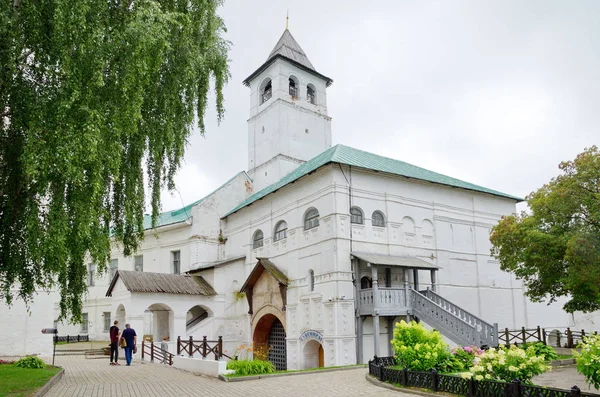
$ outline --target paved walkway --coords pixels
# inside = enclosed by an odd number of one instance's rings
[[[571,387],[576,385],[584,392],[600,394],[600,390],[588,385],[585,380],[585,377],[577,372],[575,365],[555,368],[550,371],[533,378],[533,382],[536,384],[551,387],[565,389],[571,389]]]
[[[107,358],[97,359],[86,359],[82,356],[57,356],[55,364],[66,369],[63,377],[45,396],[50,397],[105,397],[119,396],[154,397],[183,396],[242,396],[246,397],[289,396],[383,396],[407,397],[411,395],[376,387],[365,380],[366,368],[324,373],[289,376],[239,382],[224,382],[217,379],[195,375],[159,364],[148,364],[135,360],[131,367],[122,366],[118,367],[110,366]]]

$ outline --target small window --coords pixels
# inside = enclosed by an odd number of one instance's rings
[[[82,313],[82,317],[81,330],[82,333],[87,333],[88,331],[88,313]]]
[[[263,233],[261,230],[257,230],[254,234],[253,241],[253,249],[263,247],[264,234]]]
[[[306,230],[314,228],[318,226],[319,226],[319,214],[317,210],[313,208],[307,211],[305,216],[304,223],[304,229]]]
[[[260,103],[262,104],[268,101],[272,96],[272,84],[271,79],[267,79],[263,84],[261,89],[260,92]]]
[[[391,275],[391,268],[386,268],[385,271],[385,285],[387,288],[391,288],[391,280],[392,282]]]
[[[287,236],[287,223],[284,221],[280,221],[276,226],[274,236],[274,241],[278,241],[286,238]]]
[[[88,270],[87,285],[90,286],[94,286],[95,284],[95,274],[96,268],[95,264],[89,264],[88,266]]]
[[[361,289],[367,289],[372,288],[372,283],[370,278],[366,276],[365,276],[361,278]]]
[[[114,278],[114,277],[118,269],[118,259],[111,259],[109,270],[110,281],[111,280]]]
[[[172,251],[172,262],[173,274],[180,274],[180,251]]]
[[[104,326],[103,331],[105,332],[109,332],[111,325],[111,312],[104,312],[103,315],[103,320]]]
[[[141,256],[135,256],[134,259],[134,270],[136,271],[143,272],[143,255],[139,255]]]
[[[298,85],[294,78],[290,76],[289,81],[289,95],[293,98],[291,99],[296,99],[298,96]]]
[[[361,209],[357,207],[352,207],[350,210],[351,219],[351,223],[356,224],[363,224],[364,216],[363,218],[363,213]]]
[[[383,227],[385,227],[385,220],[382,212],[378,211],[374,211],[372,215],[372,226]]]
[[[308,282],[310,291],[314,291],[314,272],[311,268],[311,270],[309,270],[309,278]]]
[[[312,104],[316,104],[316,94],[314,86],[313,87],[310,83],[307,87],[307,101]]]

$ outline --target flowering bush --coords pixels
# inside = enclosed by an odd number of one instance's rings
[[[545,358],[545,361],[550,361],[557,360],[559,357],[555,350],[550,346],[545,345],[541,342],[536,342],[534,343],[525,343],[518,346],[522,349],[528,349],[529,347],[533,347],[536,356],[541,356],[542,354]]]
[[[269,350],[268,346],[259,344],[252,344],[246,345],[242,344],[241,346],[236,349],[233,356],[241,360],[247,359],[264,361],[267,360]]]
[[[458,371],[467,370],[474,365],[474,359],[482,354],[483,350],[475,346],[467,346],[463,347],[458,347],[451,350],[451,353],[459,364],[459,368],[457,368]]]
[[[587,382],[591,384],[596,388],[600,388],[600,335],[594,334],[584,338],[584,342],[578,346],[581,347],[581,352],[576,352],[574,353],[577,365],[577,371],[581,374],[585,376]]]
[[[499,347],[499,349],[491,348],[483,353],[478,357],[474,357],[474,364],[464,376],[475,380],[494,379],[509,382],[518,379],[524,383],[531,383],[531,379],[535,376],[543,373],[552,368],[546,364],[544,356],[536,356],[534,347],[530,347],[525,350],[512,345],[510,348]]]
[[[447,345],[443,340],[439,332],[426,330],[422,325],[412,321],[409,323],[403,321],[397,323],[394,332],[394,337],[391,343],[394,349],[396,361],[401,367],[416,371],[427,371],[433,369],[439,369],[443,371],[448,371],[448,368],[440,368],[440,366],[448,366],[447,362],[450,356]]]

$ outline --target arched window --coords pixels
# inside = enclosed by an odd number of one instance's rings
[[[263,247],[263,241],[264,237],[263,232],[259,229],[254,233],[253,240],[253,249]]]
[[[272,82],[270,78],[268,78],[262,82],[260,89],[260,104],[262,104],[266,102],[271,98],[272,94]]]
[[[314,272],[311,268],[311,270],[309,270],[309,278],[308,282],[309,288],[310,291],[314,291]]]
[[[307,101],[312,104],[316,104],[316,92],[315,88],[312,84],[308,84],[307,89]]]
[[[287,236],[287,224],[285,221],[281,221],[279,222],[278,222],[275,228],[274,238],[273,236],[274,241],[278,241],[286,238]]]
[[[304,220],[304,229],[307,230],[319,226],[319,214],[318,212],[315,208],[311,208],[306,212]]]
[[[299,85],[297,79],[293,76],[292,75],[289,79],[289,95],[293,98],[291,99],[295,99],[298,97]]]
[[[356,224],[363,224],[364,222],[364,218],[363,213],[361,209],[357,207],[352,207],[350,210],[351,219],[351,223]]]
[[[370,278],[366,276],[365,276],[361,278],[361,289],[365,289],[372,288],[372,282]]]
[[[379,211],[374,211],[372,215],[372,226],[385,227],[385,221],[383,213]]]

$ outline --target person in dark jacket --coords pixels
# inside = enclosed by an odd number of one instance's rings
[[[122,333],[121,337],[125,339],[126,345],[124,349],[125,351],[126,365],[131,366],[132,356],[135,353],[137,341],[137,335],[134,329],[130,328],[130,324],[126,324],[126,328]]]
[[[118,327],[118,320],[114,320],[114,325],[110,327],[109,331],[110,339],[110,366],[114,365],[119,366],[118,361],[118,355],[119,341],[120,331]]]

